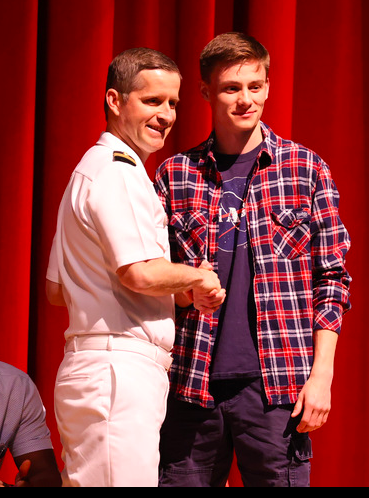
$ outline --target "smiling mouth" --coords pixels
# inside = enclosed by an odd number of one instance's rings
[[[245,116],[247,117],[252,115],[256,112],[254,111],[246,110],[248,111],[235,111],[234,110],[233,115],[238,116]]]
[[[147,125],[147,127],[155,132],[157,132],[161,134],[162,136],[167,128],[168,127],[163,127],[151,125]]]

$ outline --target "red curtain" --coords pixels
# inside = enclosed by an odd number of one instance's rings
[[[37,384],[46,407],[56,453],[59,458],[60,445],[53,412],[53,387],[57,369],[63,354],[63,332],[67,323],[66,310],[50,307],[44,296],[45,275],[59,202],[71,172],[85,150],[94,144],[105,125],[103,103],[107,65],[117,53],[134,46],[148,46],[162,51],[177,61],[183,76],[177,123],[163,150],[151,157],[147,164],[150,176],[165,157],[198,143],[206,138],[211,128],[210,111],[198,92],[198,57],[203,46],[217,34],[227,31],[242,31],[253,35],[266,45],[271,54],[271,90],[263,119],[278,134],[302,143],[318,152],[330,165],[341,195],[341,216],[352,237],[352,248],[348,257],[348,268],[353,277],[352,292],[353,309],[345,318],[337,353],[332,410],[328,424],[313,435],[312,486],[365,486],[369,484],[366,422],[369,414],[367,397],[369,374],[366,368],[369,342],[365,319],[367,270],[364,253],[368,242],[365,217],[365,190],[368,177],[364,144],[368,143],[369,121],[368,115],[369,59],[369,8],[367,0],[113,0],[0,0],[1,123],[0,132],[2,148],[0,169],[0,274],[2,278],[0,308],[2,327],[0,331],[0,359],[28,372]],[[15,469],[7,464],[0,472],[0,478],[11,481]],[[229,480],[232,487],[241,485],[235,465]]]

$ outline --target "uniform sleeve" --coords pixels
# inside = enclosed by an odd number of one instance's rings
[[[104,169],[94,181],[91,186],[87,201],[92,219],[101,242],[102,248],[114,272],[120,267],[137,262],[163,257],[163,250],[157,240],[157,232],[155,224],[153,198],[156,194],[152,185],[139,169],[128,165],[115,163],[110,167]]]
[[[13,457],[17,457],[32,452],[48,449],[52,449],[52,445],[50,437],[50,433],[45,420],[45,410],[41,400],[40,396],[36,387],[30,378],[26,378],[22,381],[26,382],[24,394],[24,401],[19,424],[14,437],[9,447]]]
[[[170,197],[168,177],[168,173],[166,167],[166,162],[163,162],[157,170],[155,175],[154,186],[155,189],[161,203],[162,203],[163,207],[168,215],[170,214]]]
[[[61,284],[61,281],[59,272],[57,259],[56,244],[56,236],[54,236],[52,247],[50,252],[48,268],[47,269],[46,278],[51,281],[57,283]]]

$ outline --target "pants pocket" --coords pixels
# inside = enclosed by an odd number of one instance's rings
[[[301,434],[297,433],[291,436],[290,450],[291,460],[289,471],[289,483],[291,487],[310,487],[310,475],[311,467],[310,460],[313,456],[311,439],[307,433]]]

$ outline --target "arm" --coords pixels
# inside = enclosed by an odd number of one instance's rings
[[[343,314],[350,309],[349,294],[349,287],[351,279],[345,267],[345,256],[350,247],[350,239],[346,229],[340,220],[338,211],[339,195],[331,176],[329,168],[325,163],[321,163],[321,168],[317,179],[316,190],[314,194],[311,225],[311,250],[313,269],[313,280],[314,294],[313,298],[314,314],[314,360],[310,377],[301,391],[293,412],[291,416],[296,417],[303,412],[302,418],[297,428],[298,432],[309,432],[317,429],[326,423],[331,407],[331,388],[333,377],[333,365],[338,336],[340,332]]]
[[[297,428],[297,432],[310,432],[316,430],[326,423],[331,407],[331,387],[333,379],[334,359],[338,337],[338,333],[328,330],[317,330],[314,335],[314,361],[310,377],[301,391],[291,417],[296,417],[303,412],[302,418]]]
[[[47,449],[33,452],[14,458],[14,460],[19,470],[19,474],[17,476],[15,486],[18,487],[61,487],[61,477],[56,462],[53,450],[51,449]]]
[[[47,270],[46,281],[46,295],[48,300],[52,305],[59,306],[66,306],[66,304],[63,295],[62,286],[59,282],[59,275],[57,255],[56,242],[56,236],[54,236],[49,258],[49,262]]]
[[[221,305],[225,299],[225,290],[223,289],[217,292],[214,288],[213,292],[205,294],[201,292],[198,288],[194,288],[194,289],[176,294],[175,299],[177,306],[182,308],[186,308],[193,304],[196,309],[204,313],[214,313]],[[156,172],[154,184],[157,194],[170,220],[172,213],[172,197],[170,193],[169,177],[167,167],[168,162],[164,162]],[[200,267],[201,269],[212,270],[213,268],[211,264],[206,260],[203,261]],[[170,238],[172,253],[172,258],[176,250],[176,242]],[[177,261],[183,259],[176,257]],[[201,257],[205,257],[203,253]]]
[[[55,306],[64,306],[65,308],[66,304],[64,298],[62,289],[62,285],[47,279],[46,280],[46,295],[49,302],[51,304]]]
[[[313,283],[313,297],[314,317],[313,330],[328,329],[340,333],[343,315],[350,309],[351,305],[349,299],[350,295],[349,290],[351,279],[345,266],[346,255],[350,247],[350,237],[339,216],[339,194],[331,176],[328,166],[323,162],[317,179],[316,188],[313,198],[311,226],[311,252]]]
[[[215,290],[220,291],[221,289],[219,279],[215,273],[206,269],[196,268],[181,264],[169,263],[164,257],[120,267],[117,271],[121,284],[135,292],[151,296],[162,296],[182,293],[196,288],[204,294],[208,294]]]

